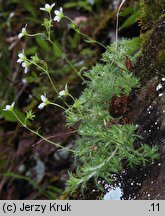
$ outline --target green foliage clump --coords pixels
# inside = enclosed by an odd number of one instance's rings
[[[127,68],[125,62],[126,56],[132,60],[131,55],[132,51],[129,47],[131,41],[127,40],[123,40],[118,44],[113,44],[107,48],[107,50],[103,55],[102,62],[96,65],[89,71],[84,74],[89,80],[85,81],[87,86],[78,100],[76,100],[72,107],[67,110],[67,124],[70,126],[75,124],[79,125],[78,129],[78,133],[80,137],[77,142],[76,148],[76,155],[80,160],[81,165],[77,170],[75,175],[71,174],[67,184],[67,192],[72,193],[81,187],[82,191],[86,186],[88,181],[93,180],[97,183],[100,177],[104,179],[108,182],[112,182],[112,176],[121,172],[124,160],[128,165],[132,167],[139,164],[146,165],[151,160],[157,158],[157,147],[150,147],[147,145],[143,144],[137,149],[134,148],[134,141],[138,138],[135,134],[137,127],[131,124],[126,124],[112,123],[116,119],[110,114],[109,107],[114,96],[120,97],[129,95],[132,89],[139,87],[139,81]]]

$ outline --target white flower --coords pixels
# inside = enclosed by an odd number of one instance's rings
[[[17,61],[19,63],[21,63],[25,61],[26,59],[26,55],[25,57],[24,50],[23,52],[18,54],[18,58],[19,57]]]
[[[29,63],[27,62],[23,62],[22,65],[23,69],[24,67],[24,71],[26,74],[29,70],[28,66],[29,68]]]
[[[27,73],[29,70],[30,63],[28,62],[26,57],[24,53],[24,49],[21,54],[20,52],[18,55],[18,57],[19,57],[17,61],[19,63],[21,63],[23,68],[24,68],[24,72]]]
[[[46,94],[42,95],[41,94],[41,99],[42,103],[40,104],[39,104],[38,108],[41,109],[42,109],[46,106],[50,104],[49,100],[47,99]]]
[[[63,8],[61,6],[59,10],[55,10],[54,12],[56,16],[54,17],[54,21],[55,21],[59,22],[63,17],[64,16],[63,12]]]
[[[27,35],[28,34],[26,29],[27,25],[24,25],[26,26],[22,28],[21,33],[19,33],[18,38],[22,38],[22,37]]]
[[[15,102],[14,102],[10,105],[6,105],[5,109],[2,110],[6,111],[12,111],[14,107]]]
[[[59,92],[59,97],[61,97],[65,95],[65,90],[63,90]]]
[[[43,8],[41,8],[39,9],[47,12],[50,13],[52,9],[55,5],[55,3],[51,4],[53,5],[45,4],[45,7]]]
[[[67,95],[69,94],[67,86],[67,83],[65,86],[65,89],[59,92],[59,96],[58,97],[68,96]]]

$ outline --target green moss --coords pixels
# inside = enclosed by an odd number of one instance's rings
[[[163,10],[164,2],[165,4],[164,0],[140,0],[141,14],[140,22],[142,30],[143,31],[147,31],[145,30],[151,29],[160,16],[161,15],[162,15],[164,11]]]
[[[137,76],[141,78],[141,84],[143,84],[154,76],[157,76],[159,70],[159,76],[164,73],[165,59],[164,55],[165,53],[165,42],[164,38],[165,26],[165,15],[163,16],[161,15],[152,29],[147,31],[146,33],[142,35],[142,54],[138,59],[135,65],[135,68],[134,72]]]
[[[152,32],[152,30],[149,30],[144,33],[141,33],[140,37],[141,39],[141,47],[143,47],[149,40],[151,36]]]
[[[165,62],[165,49],[161,50],[160,50],[157,56],[157,60],[159,64],[164,64]]]

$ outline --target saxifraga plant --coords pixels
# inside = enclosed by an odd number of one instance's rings
[[[68,17],[64,15],[62,8],[59,10],[55,10],[55,14],[54,21],[59,22],[63,17],[70,21],[70,27],[87,39],[86,41],[90,43],[96,43],[107,49],[103,55],[102,62],[96,65],[90,70],[82,75],[81,74],[83,70],[78,71],[61,50],[59,51],[71,67],[82,79],[86,87],[79,99],[75,99],[69,92],[66,84],[65,89],[59,92],[54,83],[49,72],[49,68],[47,64],[36,55],[28,59],[24,50],[18,56],[19,58],[17,62],[21,64],[25,73],[28,73],[32,65],[37,68],[46,75],[57,97],[63,101],[65,105],[65,107],[49,100],[45,94],[41,95],[41,103],[37,108],[42,109],[49,104],[64,110],[67,118],[67,125],[70,126],[77,124],[79,125],[78,130],[79,138],[77,141],[75,150],[65,147],[46,138],[39,133],[39,130],[35,130],[30,127],[29,120],[33,120],[35,116],[32,110],[27,111],[25,120],[20,118],[14,108],[15,102],[10,105],[6,105],[4,110],[12,113],[21,125],[34,134],[38,136],[42,139],[59,148],[65,149],[74,153],[76,158],[78,157],[82,163],[77,169],[76,174],[70,174],[66,189],[69,193],[73,193],[79,188],[84,190],[88,182],[93,179],[97,185],[99,178],[105,179],[107,182],[111,182],[113,174],[116,174],[121,172],[123,166],[122,161],[126,160],[128,165],[132,167],[140,164],[145,165],[158,157],[157,153],[157,146],[150,147],[147,145],[143,144],[137,149],[134,148],[134,144],[137,137],[135,132],[137,128],[135,125],[127,124],[119,124],[119,121],[110,114],[109,107],[114,96],[128,96],[133,89],[139,87],[139,81],[127,68],[125,64],[126,56],[132,60],[131,54],[132,54],[129,40],[123,40],[107,47],[81,32],[74,22]],[[18,37],[21,38],[25,36],[34,37],[41,37],[48,41],[53,46],[57,45],[51,40],[51,30],[53,21],[51,12],[55,4],[50,5],[46,4],[42,10],[48,13],[50,19],[45,19],[43,24],[46,31],[41,33],[31,34],[27,33],[27,26],[24,27]],[[68,96],[71,97],[75,103],[72,106],[68,105],[63,98]],[[117,123],[112,123],[114,119]]]
[[[112,183],[113,178],[113,174],[119,174],[122,170],[123,160],[127,161],[128,166],[132,167],[138,165],[142,165],[144,166],[152,160],[157,159],[157,147],[155,146],[151,147],[143,143],[138,149],[134,148],[135,139],[140,139],[136,135],[137,126],[130,124],[113,124],[117,119],[110,115],[109,108],[111,102],[114,96],[128,96],[132,89],[139,87],[139,80],[133,76],[133,75],[127,68],[125,62],[126,56],[131,58],[129,49],[130,41],[128,40],[123,40],[118,44],[113,44],[107,48],[107,51],[103,54],[102,63],[96,65],[89,71],[84,74],[89,79],[86,82],[86,88],[78,100],[76,100],[75,104],[67,110],[67,124],[70,126],[79,123],[78,133],[80,137],[77,141],[76,146],[76,155],[80,160],[83,165],[78,168],[76,174],[71,174],[68,182],[66,191],[73,193],[81,186],[82,192],[86,187],[88,181],[93,179],[98,186],[98,179],[101,178],[105,180],[109,183]]]

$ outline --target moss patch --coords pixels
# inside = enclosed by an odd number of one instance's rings
[[[140,0],[141,12],[141,20],[140,18],[141,30],[144,31],[145,31],[152,28],[155,23],[158,19],[160,15],[163,15],[164,11],[164,0]]]
[[[156,24],[154,29],[151,31],[150,31],[148,37],[147,35],[147,39],[144,44],[142,54],[138,59],[135,66],[135,70],[134,71],[137,76],[140,77],[143,84],[147,81],[154,76],[160,76],[165,73],[165,54],[164,56],[165,50],[165,42],[164,38],[165,32],[165,16],[162,16]]]

